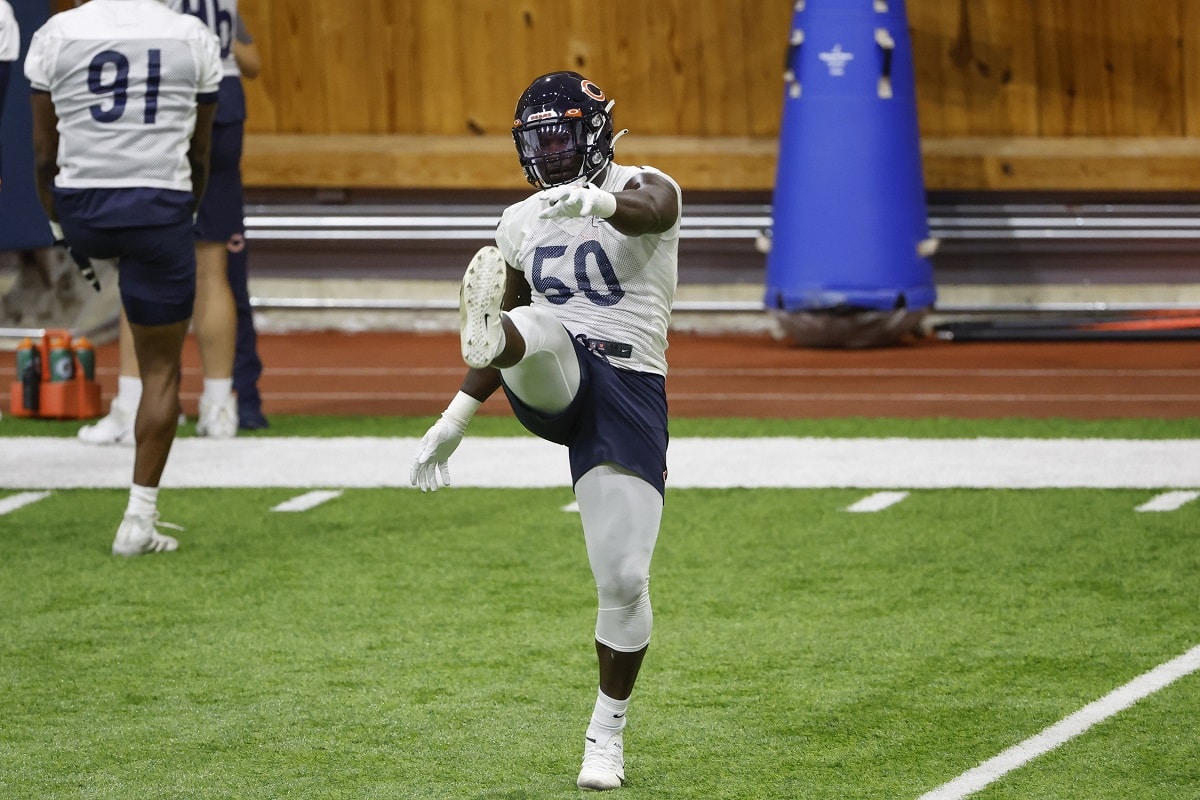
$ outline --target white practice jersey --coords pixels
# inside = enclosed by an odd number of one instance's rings
[[[237,0],[165,0],[168,6],[177,12],[191,15],[199,19],[219,39],[224,76],[240,77],[240,72],[233,52],[238,6]]]
[[[632,357],[613,359],[614,365],[632,370],[666,375],[667,332],[677,284],[679,220],[666,233],[627,237],[598,217],[540,219],[539,192],[504,210],[496,233],[497,247],[510,267],[524,272],[530,285],[532,305],[550,310],[572,335],[632,345]],[[638,173],[651,172],[669,180],[679,193],[679,186],[665,174],[648,167],[628,167],[610,163],[600,189],[617,193]]]
[[[20,43],[19,30],[12,8],[6,0],[0,0],[0,61],[16,61],[19,56],[19,47]]]
[[[54,16],[33,35],[24,70],[34,90],[49,92],[56,110],[60,137],[56,185],[62,188],[120,188],[141,187],[191,191],[191,170],[186,156],[195,126],[197,95],[216,95],[222,75],[218,41],[196,18],[175,13],[158,0],[95,0]]]

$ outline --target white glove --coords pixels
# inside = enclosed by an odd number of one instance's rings
[[[410,470],[410,483],[420,488],[422,492],[437,491],[439,487],[438,478],[440,473],[441,485],[450,486],[448,459],[461,442],[469,421],[482,403],[460,391],[438,420],[426,433],[420,442]]]
[[[592,185],[566,186],[553,187],[542,192],[540,198],[543,208],[539,215],[540,219],[589,217],[593,216],[606,219],[612,216],[616,212],[617,204],[615,195]]]

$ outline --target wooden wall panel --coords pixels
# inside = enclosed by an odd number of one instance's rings
[[[593,76],[618,102],[618,121],[645,136],[777,137],[782,94],[781,69],[794,4],[785,0],[503,0],[240,0],[240,9],[264,54],[264,77],[246,86],[252,115],[247,129],[254,133],[482,135],[506,130],[515,98],[533,76],[553,69],[574,68]],[[915,63],[921,130],[924,136],[1151,137],[1200,136],[1200,3],[1195,0],[907,0]],[[55,11],[71,7],[75,0],[51,0]]]
[[[781,73],[793,9],[791,0],[504,0],[241,0],[242,10],[264,53],[264,76],[248,85],[251,133],[259,135],[333,135],[364,144],[359,136],[450,137],[457,147],[469,147],[473,137],[507,137],[515,99],[533,76],[556,69],[575,68],[595,79],[615,100],[616,125],[632,130],[621,151],[670,157],[676,151],[713,187],[743,180],[768,184],[765,152],[777,141],[783,90]],[[1111,176],[1114,186],[1137,181],[1139,158],[1157,159],[1172,169],[1181,163],[1171,143],[1176,138],[1189,154],[1200,138],[1200,0],[907,0],[917,80],[918,118],[929,158],[945,152],[939,187],[1039,187],[1036,164],[1041,157],[1049,170],[1044,180],[1100,186]],[[394,163],[399,170],[419,159],[420,138],[402,140],[408,156]],[[1073,161],[1062,138],[1092,139]],[[729,166],[741,179],[719,177],[721,147],[729,151]],[[1161,169],[1151,177],[1160,184],[1171,177]],[[303,147],[303,140],[288,140],[289,153]],[[1002,144],[1012,139],[1019,164]],[[485,163],[474,160],[473,173],[486,173]],[[338,167],[359,174],[362,166]],[[337,148],[319,151],[332,159]]]
[[[969,136],[1036,135],[1039,130],[1037,43],[1033,35],[1037,0],[1016,0],[1004,4],[974,0],[944,0],[940,2],[910,2],[909,17],[915,62],[919,117],[923,130],[941,136]]]
[[[1183,136],[1183,106],[1180,92],[1181,60],[1179,46],[1180,0],[1146,0],[1137,4],[1124,0],[1042,0],[1038,3],[1037,36],[1041,78],[1039,86],[1043,136]]]
[[[314,0],[242,0],[241,10],[264,55],[264,76],[247,88],[252,114],[247,130],[257,133],[308,133],[489,134],[509,128],[515,100],[534,76],[558,69],[575,69],[595,79],[616,102],[617,122],[645,135],[696,135],[771,136],[777,131],[782,94],[781,74],[791,12],[790,3],[728,0],[616,0],[601,5],[583,0],[406,0],[353,0],[333,5]]]
[[[1183,55],[1181,63],[1181,85],[1182,103],[1184,107],[1184,135],[1191,137],[1200,137],[1200,3],[1181,1],[1180,33],[1179,40]]]
[[[267,133],[383,133],[457,135],[494,133],[507,127],[515,98],[532,77],[552,69],[575,68],[595,78],[617,102],[618,120],[642,135],[776,136],[782,95],[781,71],[793,7],[782,0],[615,0],[602,4],[573,0],[352,0],[334,5],[318,0],[242,0],[243,12],[265,55],[264,77],[250,87],[251,131]],[[927,136],[1181,136],[1196,132],[1200,101],[1195,75],[1200,44],[1195,0],[909,0],[921,128]]]

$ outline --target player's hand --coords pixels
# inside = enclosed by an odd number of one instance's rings
[[[72,248],[65,238],[61,225],[57,222],[51,220],[50,227],[55,240],[53,245],[64,248],[67,253],[83,276],[90,284],[96,292],[101,292],[101,286],[95,270],[87,256]]]
[[[592,185],[582,186],[565,186],[553,187],[542,192],[540,196],[542,210],[539,214],[540,219],[591,217],[609,218],[616,212],[616,199],[613,194]]]
[[[420,442],[410,470],[410,480],[413,485],[419,487],[422,492],[437,491],[439,487],[439,475],[442,485],[450,486],[450,476],[448,468],[448,460],[462,440],[465,429],[452,421],[442,417],[429,429]]]

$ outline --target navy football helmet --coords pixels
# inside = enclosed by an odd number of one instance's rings
[[[609,164],[613,157],[613,145],[620,134],[614,135],[610,110],[614,101],[607,100],[602,90],[577,72],[561,71],[539,76],[523,93],[517,104],[512,132],[521,164],[529,182],[539,190],[570,183],[580,179],[591,180]]]

